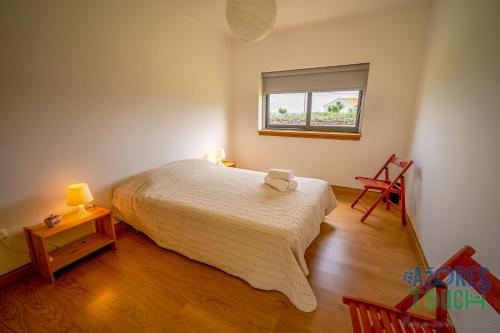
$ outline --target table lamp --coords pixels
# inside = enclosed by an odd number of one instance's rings
[[[216,148],[214,153],[214,157],[216,161],[217,164],[221,165],[223,164],[222,161],[226,156],[225,151],[223,148]]]
[[[67,205],[72,206],[78,206],[77,216],[84,217],[90,214],[85,208],[85,204],[90,202],[94,200],[91,191],[86,183],[78,183],[67,186]]]

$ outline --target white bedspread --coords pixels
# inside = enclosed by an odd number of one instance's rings
[[[321,180],[297,177],[298,187],[296,191],[280,192],[263,183],[265,173],[220,166],[204,160],[182,160],[133,176],[116,187],[112,195],[113,214],[149,236],[160,246],[175,251],[195,260],[208,264],[247,281],[253,287],[265,290],[277,290],[285,294],[297,308],[303,311],[313,311],[318,304],[306,277],[309,273],[303,256],[307,248],[319,233],[319,227],[323,220],[336,206],[336,201],[328,182]]]

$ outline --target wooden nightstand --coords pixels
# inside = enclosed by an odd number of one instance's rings
[[[106,246],[110,245],[116,249],[116,237],[109,210],[104,208],[96,207],[88,211],[91,213],[85,217],[79,217],[74,213],[63,216],[61,222],[53,228],[48,228],[44,223],[29,227],[25,227],[24,230],[29,249],[32,262],[34,269],[40,273],[44,278],[52,283],[55,283],[54,272]],[[90,222],[95,222],[96,233],[91,234],[70,243],[49,253],[47,250],[47,238],[78,226]]]
[[[234,167],[235,169],[236,165],[236,162],[232,161],[222,161],[222,164],[227,167]]]

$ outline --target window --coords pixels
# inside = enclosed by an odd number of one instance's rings
[[[366,89],[369,65],[365,64],[353,65],[320,68],[263,73],[263,94],[264,128],[268,130],[286,130],[318,132],[333,132],[360,133],[360,121],[363,110],[363,99]]]
[[[276,127],[302,127],[306,126],[306,109],[307,93],[278,93],[276,94],[269,94],[269,126]]]

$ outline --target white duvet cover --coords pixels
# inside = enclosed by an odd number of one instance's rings
[[[285,294],[296,307],[303,311],[313,311],[318,304],[307,279],[308,269],[303,256],[307,248],[319,233],[319,227],[323,220],[336,206],[336,200],[328,183],[322,180],[296,177],[298,184],[297,191],[280,192],[263,183],[264,173],[220,166],[204,160],[182,160],[133,176],[120,184],[113,190],[112,201],[114,216],[146,234],[160,246],[180,253],[189,258],[211,265],[246,281],[255,288],[266,290],[277,290]]]

